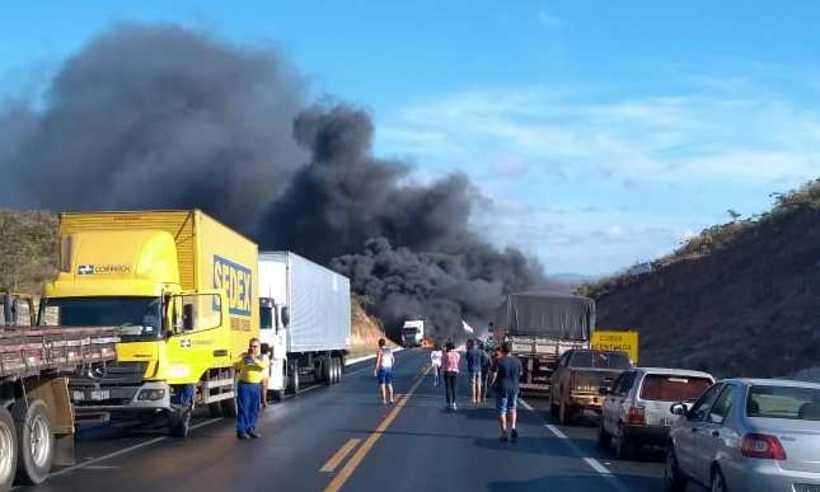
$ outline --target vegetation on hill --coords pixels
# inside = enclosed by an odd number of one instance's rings
[[[57,218],[55,214],[43,211],[0,210],[0,291],[6,291],[40,293],[44,281],[55,275],[58,255]]]
[[[817,365],[817,355],[820,351],[820,254],[820,179],[789,193],[773,195],[775,206],[762,215],[707,228],[668,256],[653,261],[650,268],[642,272],[611,277],[583,287],[581,292],[596,299],[598,306],[598,326],[602,328],[638,330],[641,334],[641,364],[678,366],[709,370],[719,375],[783,376]]]

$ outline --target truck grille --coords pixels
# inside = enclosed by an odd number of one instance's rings
[[[148,363],[146,362],[113,362],[102,368],[93,371],[84,375],[84,376],[71,379],[71,386],[81,387],[90,386],[125,386],[138,385],[143,382]]]

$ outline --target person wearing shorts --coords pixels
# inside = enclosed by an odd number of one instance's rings
[[[377,377],[383,404],[394,403],[394,396],[392,383],[393,381],[393,375],[394,355],[390,348],[386,347],[386,340],[382,337],[378,343],[379,348],[376,357],[376,362],[373,375]]]
[[[433,369],[434,382],[434,386],[438,386],[439,382],[441,378],[441,372],[443,353],[439,345],[437,343],[431,353],[431,365]]]
[[[472,403],[476,405],[480,403],[481,397],[481,364],[482,358],[481,351],[476,345],[475,341],[471,339],[467,341],[467,349],[465,357],[466,358],[468,374],[472,393]]]
[[[517,420],[517,401],[519,393],[519,382],[522,372],[522,365],[519,359],[511,355],[511,345],[508,341],[501,346],[501,355],[495,366],[493,376],[493,385],[496,397],[496,409],[498,413],[498,421],[501,432],[501,442],[509,441],[516,442],[518,438],[518,434],[516,426]],[[511,434],[508,439],[508,428]]]

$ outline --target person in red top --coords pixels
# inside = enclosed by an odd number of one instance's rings
[[[446,347],[446,351],[444,355],[442,368],[444,373],[444,377],[446,393],[446,399],[448,408],[452,410],[457,410],[456,399],[456,389],[457,377],[459,372],[460,354],[456,351],[453,342],[447,342]]]

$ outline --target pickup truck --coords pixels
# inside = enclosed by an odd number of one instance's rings
[[[600,414],[603,401],[600,390],[603,386],[608,388],[621,373],[632,368],[628,355],[622,352],[591,350],[571,350],[564,353],[559,360],[556,368],[551,377],[550,409],[552,413],[562,425],[573,424],[586,409]]]

